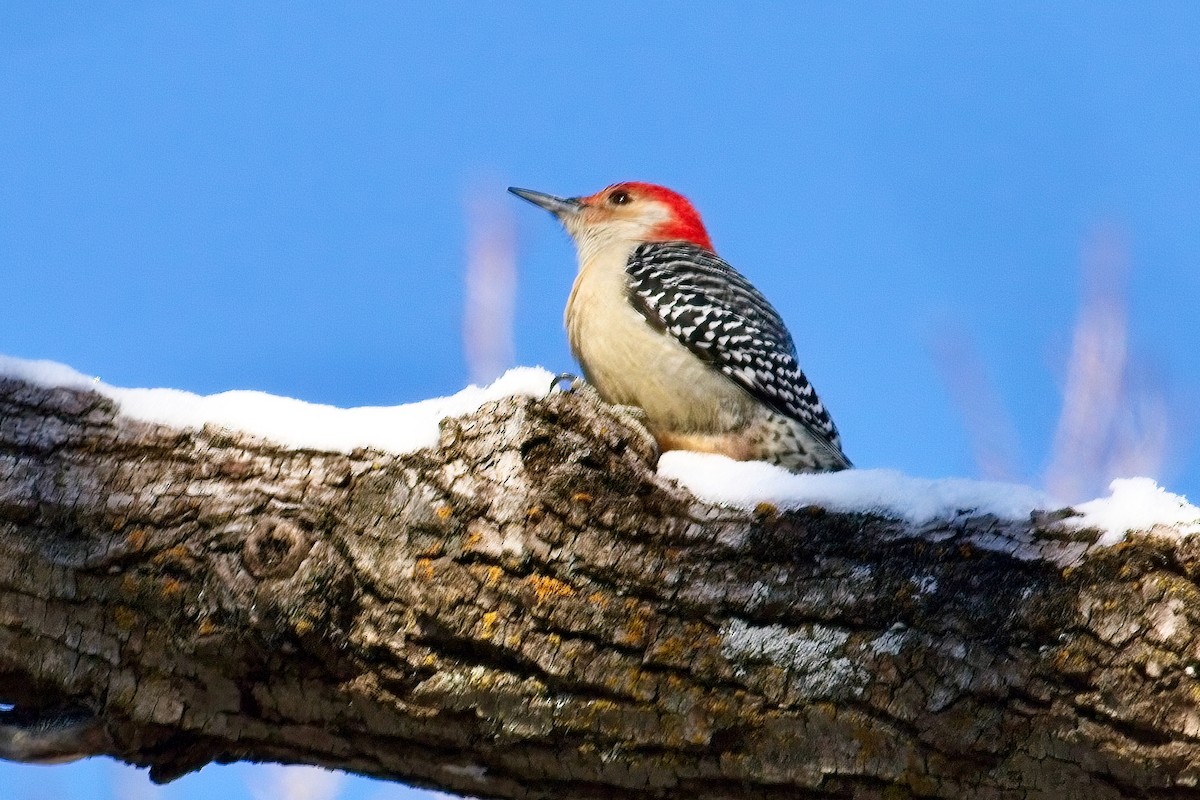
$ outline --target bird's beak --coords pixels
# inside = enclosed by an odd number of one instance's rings
[[[517,196],[548,211],[561,219],[572,216],[579,213],[583,206],[579,198],[563,198],[537,191],[513,187],[509,187],[508,191]]]

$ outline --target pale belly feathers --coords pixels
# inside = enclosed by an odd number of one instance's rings
[[[651,431],[667,433],[674,429],[715,433],[737,430],[747,425],[759,410],[750,396],[733,382],[705,364],[668,333],[654,329],[628,301],[623,267],[604,269],[599,264],[579,272],[566,308],[565,320],[571,347],[587,379],[607,402],[641,407],[646,413]]]

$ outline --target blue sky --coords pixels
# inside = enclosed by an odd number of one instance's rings
[[[0,352],[61,361],[120,386],[171,386],[204,393],[248,387],[337,405],[388,404],[453,392],[468,379],[461,344],[467,197],[504,196],[508,184],[577,195],[626,178],[664,183],[689,194],[705,217],[718,250],[762,287],[792,327],[804,367],[841,427],[847,453],[859,464],[931,476],[976,474],[969,438],[938,367],[932,344],[949,329],[967,333],[1018,432],[1020,477],[1038,482],[1056,423],[1085,247],[1100,231],[1117,231],[1128,251],[1130,340],[1137,369],[1164,387],[1173,407],[1172,456],[1157,477],[1173,490],[1200,496],[1196,401],[1200,398],[1200,229],[1196,218],[1200,175],[1200,9],[1192,4],[1038,3],[805,4],[659,3],[524,4],[16,2],[0,8]],[[574,272],[574,252],[550,218],[523,204],[513,208],[519,246],[516,362],[572,369],[560,315]],[[50,770],[0,766],[0,786],[16,780],[20,797],[113,797],[107,761]],[[210,768],[169,788],[164,797],[249,796],[242,768]],[[370,797],[379,787],[361,782],[348,794]]]

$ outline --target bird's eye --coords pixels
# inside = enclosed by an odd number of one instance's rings
[[[623,205],[630,202],[631,198],[628,192],[621,190],[610,193],[608,200],[610,204],[617,205]]]

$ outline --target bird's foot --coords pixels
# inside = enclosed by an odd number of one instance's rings
[[[548,392],[551,395],[561,393],[572,393],[584,390],[598,397],[595,389],[588,384],[582,377],[572,373],[563,372],[555,375],[551,382]]]
[[[660,453],[658,442],[649,430],[647,414],[643,408],[633,405],[610,404],[602,398],[597,390],[584,379],[571,373],[559,373],[551,384],[550,393],[569,393],[579,395],[604,408],[607,413],[636,435],[636,441],[632,443],[635,450],[643,455],[649,463],[655,464]]]

